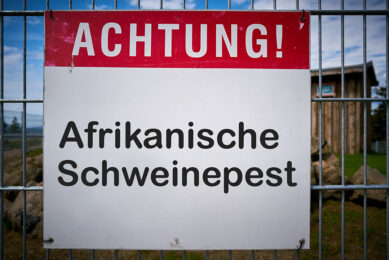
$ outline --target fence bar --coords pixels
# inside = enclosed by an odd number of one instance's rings
[[[273,0],[273,10],[276,10],[277,9],[276,4],[276,0]]]
[[[160,260],[163,260],[164,256],[164,251],[162,250],[160,250]]]
[[[69,260],[72,260],[72,249],[70,249],[69,252]]]
[[[118,250],[114,250],[114,256],[115,260],[118,260]],[[139,249],[138,252],[138,258],[137,259],[139,260]]]
[[[346,186],[338,185],[311,185],[311,190],[389,190],[389,184],[385,184],[387,185],[344,185]]]
[[[3,129],[4,123],[4,103],[0,103],[0,115],[1,119],[0,130],[0,136],[1,140],[0,149],[0,187],[4,187],[4,141],[3,143],[4,137],[4,127]],[[1,32],[0,33],[0,73],[0,98],[3,99],[4,97],[4,31],[3,21],[5,17],[1,16],[0,19]],[[4,234],[4,222],[3,218],[4,214],[4,194],[2,190],[0,193],[0,252],[0,259],[3,260],[4,258],[4,240],[3,242]],[[3,10],[3,0],[0,0],[0,10]]]
[[[46,260],[49,260],[50,258],[50,249],[46,249]]]
[[[251,260],[254,260],[255,258],[255,251],[253,250],[251,250]]]
[[[25,186],[27,187],[21,186],[2,186],[1,188],[0,186],[0,191],[43,191],[43,187],[41,186]]]
[[[22,147],[23,181],[23,187],[27,187],[26,168],[26,112],[26,103],[23,103],[22,122]],[[23,99],[26,99],[26,43],[27,39],[26,36],[26,21],[27,17],[23,15]],[[27,232],[26,218],[27,214],[26,202],[26,191],[23,191],[23,218],[22,216],[23,224],[23,260],[26,260],[27,256],[27,246],[26,242]],[[23,0],[23,9],[26,10],[26,0]]]
[[[229,256],[229,260],[232,260],[232,253],[230,249],[228,252]]]
[[[357,16],[364,15],[389,15],[389,10],[342,10],[344,11],[338,10],[307,10],[305,11],[310,13],[310,15],[315,15],[313,16],[322,15],[326,15],[324,16],[331,15],[359,15]],[[2,10],[4,11],[0,11],[0,16],[44,16],[44,11],[42,10],[36,10],[18,11]],[[138,8],[136,9],[140,9],[140,0],[138,0]],[[49,9],[49,5],[47,5],[46,4],[47,9]],[[262,10],[257,10],[260,11]],[[48,4],[48,0],[47,3]]]
[[[386,18],[386,98],[389,98],[389,78],[388,80],[389,74],[389,42],[388,44],[389,38],[389,18],[387,15]],[[386,103],[386,171],[387,183],[389,186],[389,103]],[[386,248],[387,254],[387,260],[389,260],[389,193],[387,190],[386,205],[386,226],[387,224],[386,231],[387,235],[386,242],[387,250]],[[388,12],[389,8],[389,0],[386,0],[386,9]]]
[[[0,103],[43,103],[43,99],[2,99],[4,98],[0,99]]]
[[[93,11],[95,8],[95,0],[92,0],[92,2],[91,7]]]
[[[311,101],[314,102],[323,102],[321,101],[330,102],[383,102],[388,103],[389,101],[389,99],[387,98],[312,98]],[[1,99],[0,101],[1,103]]]
[[[318,17],[318,31],[319,65],[319,97],[322,98],[322,18],[320,14]],[[322,117],[322,102],[319,102],[319,186],[322,186],[322,131],[323,126]],[[322,190],[319,190],[319,239],[319,260],[323,259],[322,258]],[[318,10],[321,10],[321,0],[318,0]]]
[[[363,126],[363,142],[364,146],[363,157],[364,165],[363,163],[364,168],[363,173],[364,185],[368,184],[367,183],[367,103],[363,103],[363,118],[364,122]],[[367,70],[366,63],[366,15],[363,15],[363,97],[366,98],[367,96],[367,79],[366,74]],[[368,259],[367,258],[367,190],[364,190],[363,209],[363,236],[364,246],[363,244],[364,252],[364,260]],[[363,0],[363,9],[366,10],[366,0]]]
[[[345,184],[345,159],[344,161],[345,153],[345,103],[346,102],[342,101],[341,111],[342,115],[341,124],[342,145],[341,150],[342,148],[341,155],[341,163],[342,167],[341,170],[342,178],[341,183],[343,187]],[[344,260],[345,250],[345,192],[346,191],[342,190],[341,205],[341,256],[342,260]],[[341,17],[341,98],[344,99],[344,85],[345,81],[344,72],[344,14]],[[341,0],[341,10],[344,10],[344,0]]]
[[[114,3],[114,8],[117,9],[118,9],[117,4],[117,0],[115,0]]]
[[[183,253],[183,260],[186,260],[186,250],[184,250]]]
[[[277,260],[278,257],[277,250],[274,250],[273,255],[274,255],[273,259],[274,257],[274,260]]]
[[[95,260],[95,250],[92,250],[92,258],[91,256],[92,260]]]
[[[205,259],[208,260],[209,260],[209,252],[210,251],[206,250],[206,255]]]

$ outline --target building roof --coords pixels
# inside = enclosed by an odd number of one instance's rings
[[[370,80],[371,86],[378,86],[379,82],[378,82],[374,68],[373,62],[371,61],[367,63],[366,64],[367,72],[367,76]],[[358,65],[345,66],[344,69],[344,73],[346,74],[359,73],[363,73],[363,64],[356,64]],[[322,69],[322,76],[339,75],[341,74],[341,67],[332,67],[330,68],[326,68]],[[311,70],[311,76],[314,77],[318,77],[319,75],[319,70]]]

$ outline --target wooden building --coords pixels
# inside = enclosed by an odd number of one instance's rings
[[[362,152],[364,148],[363,145],[363,134],[364,102],[345,102],[345,152],[353,154]],[[332,152],[341,154],[342,144],[341,128],[342,124],[342,102],[322,102],[322,109],[323,135],[330,144]],[[345,77],[344,92],[344,98],[363,98],[364,93],[363,84],[363,65],[357,65],[353,66],[346,66],[344,69]],[[341,67],[322,69],[322,98],[341,98]],[[311,102],[311,135],[319,137],[319,102]],[[378,83],[372,61],[367,64],[367,97],[371,97],[371,86],[378,86]],[[319,97],[318,76],[318,69],[311,71],[311,93],[312,97]],[[371,136],[370,132],[371,102],[367,102],[367,146],[370,150]]]

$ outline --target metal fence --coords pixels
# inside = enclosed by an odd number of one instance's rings
[[[319,161],[320,165],[319,172],[319,184],[310,186],[312,191],[317,191],[319,207],[318,259],[322,259],[322,224],[323,192],[327,190],[336,190],[341,191],[341,258],[345,259],[345,191],[350,190],[364,190],[363,211],[363,259],[367,259],[367,190],[389,190],[389,146],[386,142],[386,156],[387,181],[386,185],[367,185],[367,152],[364,148],[364,172],[364,185],[346,185],[345,180],[345,106],[347,102],[362,102],[364,116],[363,139],[364,147],[368,147],[367,140],[367,104],[374,102],[383,102],[386,106],[386,139],[389,139],[389,91],[386,92],[386,98],[371,98],[367,96],[367,28],[366,16],[380,15],[386,17],[386,76],[389,77],[389,0],[386,0],[386,8],[381,10],[367,10],[366,0],[363,0],[363,10],[345,10],[344,0],[340,1],[340,9],[334,10],[322,10],[322,0],[317,0],[317,10],[304,10],[312,15],[318,17],[318,48],[319,86],[320,96],[310,101],[319,103],[319,124],[320,128],[319,135]],[[44,16],[44,10],[36,11],[27,10],[26,5],[27,0],[23,0],[23,10],[4,10],[4,2],[0,1],[0,68],[0,121],[4,122],[4,104],[9,103],[17,103],[23,105],[22,126],[23,182],[23,186],[4,186],[4,133],[3,124],[0,124],[0,238],[0,259],[4,259],[4,191],[19,191],[23,193],[23,213],[22,217],[23,229],[23,259],[27,258],[26,193],[32,191],[43,191],[43,186],[27,186],[26,169],[26,141],[27,137],[26,124],[26,105],[32,103],[43,103],[43,99],[28,99],[26,86],[27,81],[26,50],[26,21],[28,16]],[[322,185],[322,138],[323,134],[322,109],[323,102],[341,102],[342,114],[341,128],[342,134],[342,151],[341,155],[342,175],[341,185]],[[6,99],[4,93],[4,16],[16,16],[23,17],[23,97],[19,99]],[[322,98],[322,67],[323,63],[322,36],[322,17],[330,15],[341,17],[341,98]],[[345,61],[345,26],[344,17],[358,15],[363,17],[363,97],[345,98],[344,92],[345,86],[345,75],[344,71]],[[387,192],[386,201],[386,245],[387,259],[389,259],[389,192]],[[273,10],[277,10],[277,0],[269,0],[273,5]],[[295,5],[295,10],[300,10],[300,1],[296,0]],[[68,0],[68,10],[72,10],[72,0]],[[46,0],[46,10],[50,10],[50,1]],[[295,256],[300,260],[300,252],[297,248]],[[50,250],[46,250],[46,259],[50,259]],[[251,0],[250,10],[254,10],[254,0]],[[91,0],[91,9],[95,9],[95,1]],[[141,0],[137,0],[137,9],[141,8]],[[119,251],[114,251],[114,258],[118,259]],[[117,0],[113,0],[115,9],[118,9]],[[233,257],[231,249],[228,253],[229,260]],[[186,251],[182,251],[183,260],[187,257]],[[226,0],[228,4],[228,9],[231,9],[231,0]],[[278,252],[274,249],[274,259],[277,259]],[[255,251],[251,251],[251,258],[255,259]],[[182,0],[182,8],[185,9],[186,1]],[[141,259],[141,251],[138,251],[137,259]],[[160,259],[164,258],[164,252],[160,251]],[[209,259],[209,252],[205,251],[205,258]],[[160,0],[160,9],[163,9],[163,0]],[[205,0],[205,9],[208,9],[208,0]],[[69,259],[72,259],[72,250],[69,250]],[[95,259],[95,251],[92,249],[92,259]],[[386,89],[389,89],[389,83],[386,79]]]

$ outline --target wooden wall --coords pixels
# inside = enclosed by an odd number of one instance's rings
[[[345,152],[353,154],[363,152],[363,128],[364,106],[363,102],[345,102]],[[341,129],[342,125],[342,102],[322,102],[322,109],[323,135],[327,140],[331,146],[332,153],[341,153],[342,145],[342,133]],[[349,98],[356,97],[363,98],[363,79],[361,73],[345,74],[345,90],[344,95]],[[312,136],[319,137],[319,102],[311,102],[311,132]],[[341,88],[340,75],[323,76],[323,84],[330,83],[335,83],[336,89],[336,97],[341,97]],[[371,103],[367,101],[367,147],[370,148],[370,123]],[[312,90],[311,88],[312,97],[316,97],[317,78],[313,78],[312,81]],[[370,97],[371,95],[370,85],[368,81],[367,96]]]

